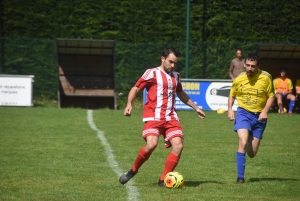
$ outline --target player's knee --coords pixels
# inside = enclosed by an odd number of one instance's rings
[[[183,145],[179,145],[173,146],[172,144],[172,152],[177,155],[181,155],[183,149]]]
[[[244,152],[246,152],[246,145],[244,144],[239,144],[238,148],[238,152],[246,153]]]
[[[147,148],[148,152],[152,152],[156,149],[157,145],[157,143],[147,143]]]
[[[239,142],[239,147],[245,149],[246,149],[247,145],[247,139],[240,139]]]
[[[181,152],[183,149],[184,148],[183,143],[177,143],[172,145],[174,151],[175,149],[176,151],[177,152]]]
[[[292,94],[291,93],[291,98],[289,98],[293,101],[297,98]]]
[[[180,150],[183,150],[184,146],[183,143],[180,143],[178,146],[179,151]]]

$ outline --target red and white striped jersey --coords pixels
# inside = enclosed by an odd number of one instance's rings
[[[147,96],[147,101],[144,105],[143,120],[144,122],[154,120],[164,120],[168,121],[173,120],[179,120],[174,106],[175,102],[175,93],[183,91],[182,86],[180,82],[180,73],[172,71],[174,72],[168,74],[163,71],[158,67],[146,70],[142,77],[139,79],[135,85],[137,87],[141,90],[146,89],[148,93]]]

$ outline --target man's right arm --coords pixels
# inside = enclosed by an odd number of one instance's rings
[[[131,116],[132,106],[132,104],[136,97],[140,89],[138,87],[134,86],[130,91],[128,95],[128,98],[126,108],[124,110],[124,115],[127,116]]]
[[[228,100],[228,119],[231,121],[235,119],[233,110],[232,109],[233,103],[234,105],[235,97],[229,95]]]
[[[234,67],[233,62],[232,60],[230,66],[229,71],[229,75],[232,81],[233,81],[235,77],[234,77],[233,73]]]
[[[193,108],[198,114],[199,118],[203,119],[204,117],[205,119],[205,113],[196,105],[184,91],[180,91],[182,92],[177,92],[177,95],[180,100],[185,104]]]

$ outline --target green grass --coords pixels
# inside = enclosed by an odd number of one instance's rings
[[[237,146],[237,136],[232,130],[233,122],[228,121],[226,115],[220,115],[215,112],[207,111],[207,118],[203,120],[198,119],[196,113],[192,111],[179,111],[185,138],[185,147],[179,164],[176,169],[184,176],[185,184],[183,188],[171,190],[157,187],[157,181],[161,174],[166,157],[170,150],[164,148],[162,138],[159,145],[148,161],[143,166],[133,180],[139,194],[138,200],[162,200],[166,201],[181,200],[262,200],[266,201],[281,200],[300,200],[300,114],[289,115],[269,114],[269,121],[257,156],[253,159],[247,158],[246,175],[246,183],[242,185],[235,185],[236,176],[235,157]],[[128,200],[127,189],[117,181],[119,177],[111,168],[108,162],[105,149],[97,135],[96,131],[90,128],[87,119],[87,111],[82,109],[30,108],[6,107],[0,107],[0,200],[118,200]],[[130,118],[123,117],[123,110],[93,110],[93,120],[98,129],[104,132],[105,137],[113,152],[115,161],[122,171],[130,169],[139,150],[144,144],[141,134],[143,124],[141,120],[141,110],[135,110]]]

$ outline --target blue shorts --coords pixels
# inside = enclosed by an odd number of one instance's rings
[[[262,136],[267,124],[267,121],[259,121],[258,118],[260,113],[256,113],[250,112],[242,108],[238,107],[237,110],[236,116],[235,118],[234,131],[236,131],[240,129],[245,129],[249,130],[250,135],[259,139],[262,139]]]
[[[289,94],[284,93],[286,94],[282,94],[282,98],[287,99],[287,95]]]

